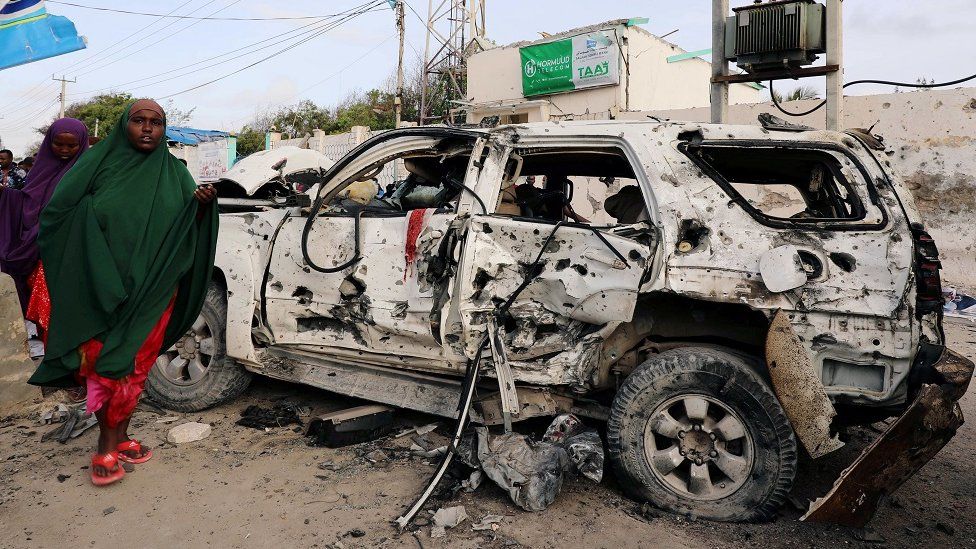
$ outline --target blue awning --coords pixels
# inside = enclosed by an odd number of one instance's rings
[[[78,35],[73,23],[65,17],[48,14],[42,0],[0,0],[0,69],[16,66],[68,53],[86,48],[85,39]]]
[[[213,141],[231,136],[228,132],[213,130],[206,130],[183,127],[174,127],[167,127],[166,134],[167,141],[190,145],[195,145],[201,142]]]

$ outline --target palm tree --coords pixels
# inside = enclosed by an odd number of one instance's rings
[[[785,97],[779,92],[773,90],[773,93],[777,102],[780,103],[791,101],[800,100],[819,99],[820,97],[818,90],[810,86],[799,86],[788,93]]]

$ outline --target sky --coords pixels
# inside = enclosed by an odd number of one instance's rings
[[[188,126],[237,131],[257,113],[308,98],[321,105],[333,105],[353,91],[379,87],[396,69],[397,45],[393,11],[386,6],[354,18],[292,49],[247,69],[243,69],[294,42],[274,43],[297,35],[315,20],[247,21],[192,21],[103,12],[48,2],[48,11],[71,18],[88,41],[87,50],[0,71],[0,142],[18,156],[41,136],[35,130],[55,118],[60,84],[51,80],[54,73],[78,81],[68,85],[69,104],[103,91],[129,91],[135,95],[159,98],[181,92],[241,69],[240,73],[160,102],[183,110],[194,109]],[[844,1],[845,79],[876,78],[913,82],[920,77],[946,81],[976,72],[976,57],[962,54],[976,42],[976,30],[967,14],[971,12],[972,0],[942,0],[922,3],[908,0],[848,0]],[[678,30],[666,38],[689,51],[710,48],[710,0],[602,0],[596,3],[573,0],[487,0],[487,37],[500,45],[540,37],[539,31],[552,33],[617,18],[648,17],[644,28],[659,35]],[[368,0],[165,0],[65,0],[76,4],[161,14],[225,17],[295,17],[334,14],[359,6]],[[427,1],[408,0],[406,66],[417,65],[424,55]],[[890,87],[866,86],[848,88],[850,94],[885,93]],[[210,61],[206,60],[264,40],[257,46]],[[823,79],[808,79],[799,83],[823,89]],[[751,0],[731,0],[732,6],[752,4]],[[784,82],[779,88],[787,91],[797,84]]]

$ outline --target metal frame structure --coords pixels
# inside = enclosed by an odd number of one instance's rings
[[[730,75],[729,64],[725,59],[725,20],[729,11],[729,0],[712,0],[712,73],[710,97],[711,111],[711,123],[726,123],[728,115],[728,87],[730,83],[745,82],[759,82],[769,80],[796,79],[801,77],[826,76],[826,129],[835,131],[842,129],[843,123],[843,0],[826,0],[826,58],[824,66],[811,67],[789,70],[768,71],[743,75]]]
[[[466,62],[468,45],[473,41],[477,42],[485,37],[486,0],[428,0],[427,28],[420,115],[419,123],[423,125],[434,118],[431,114],[432,106],[431,87],[433,81],[445,86],[445,101],[449,103],[453,101],[463,101],[466,96]]]

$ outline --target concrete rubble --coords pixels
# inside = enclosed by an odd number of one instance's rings
[[[194,422],[189,422],[173,427],[167,434],[167,441],[177,445],[190,443],[205,439],[211,435],[212,429],[209,424]]]

